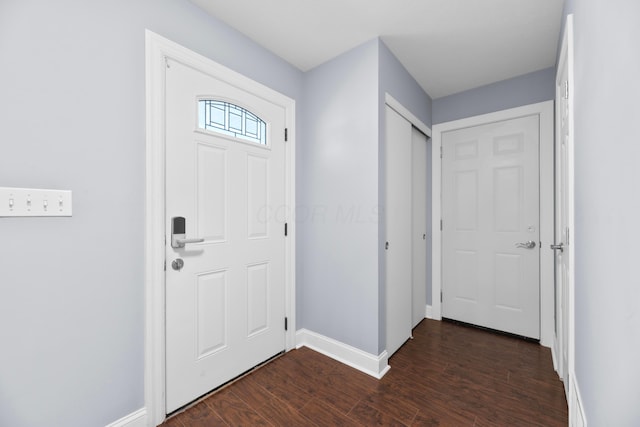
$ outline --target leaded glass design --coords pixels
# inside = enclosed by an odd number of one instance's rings
[[[236,105],[227,102],[214,100],[199,100],[199,115],[198,124],[199,128],[239,138],[263,145],[267,145],[266,136],[266,123],[257,116],[249,111]]]

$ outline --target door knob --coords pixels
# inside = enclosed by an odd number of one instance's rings
[[[550,247],[553,250],[560,250],[562,253],[564,248],[563,242],[558,244],[551,244]]]
[[[530,240],[528,240],[530,241],[517,243],[515,244],[516,248],[522,248],[531,249],[535,248],[536,244],[534,241]]]
[[[174,270],[179,271],[184,267],[184,260],[179,258],[172,261],[171,265]]]

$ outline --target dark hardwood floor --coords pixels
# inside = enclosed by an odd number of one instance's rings
[[[293,350],[168,420],[163,426],[173,427],[220,426],[359,426],[566,426],[568,421],[567,407],[562,384],[553,368],[550,350],[531,342],[447,322],[425,320],[413,330],[414,339],[407,342],[389,361],[391,369],[382,379],[378,380],[306,348]]]

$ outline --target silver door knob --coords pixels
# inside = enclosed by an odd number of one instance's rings
[[[522,248],[531,249],[535,248],[536,244],[534,241],[530,240],[528,240],[530,241],[517,243],[515,244],[516,248]]]
[[[562,252],[564,248],[563,242],[558,244],[551,244],[550,247],[553,250],[560,250]]]
[[[184,267],[184,260],[179,258],[172,261],[171,265],[174,270],[179,271]]]

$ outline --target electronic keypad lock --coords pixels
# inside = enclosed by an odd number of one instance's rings
[[[204,242],[204,238],[198,238],[186,239],[186,221],[184,217],[173,217],[171,224],[171,246],[176,249],[180,248],[184,248],[186,244],[191,243],[197,243]]]

